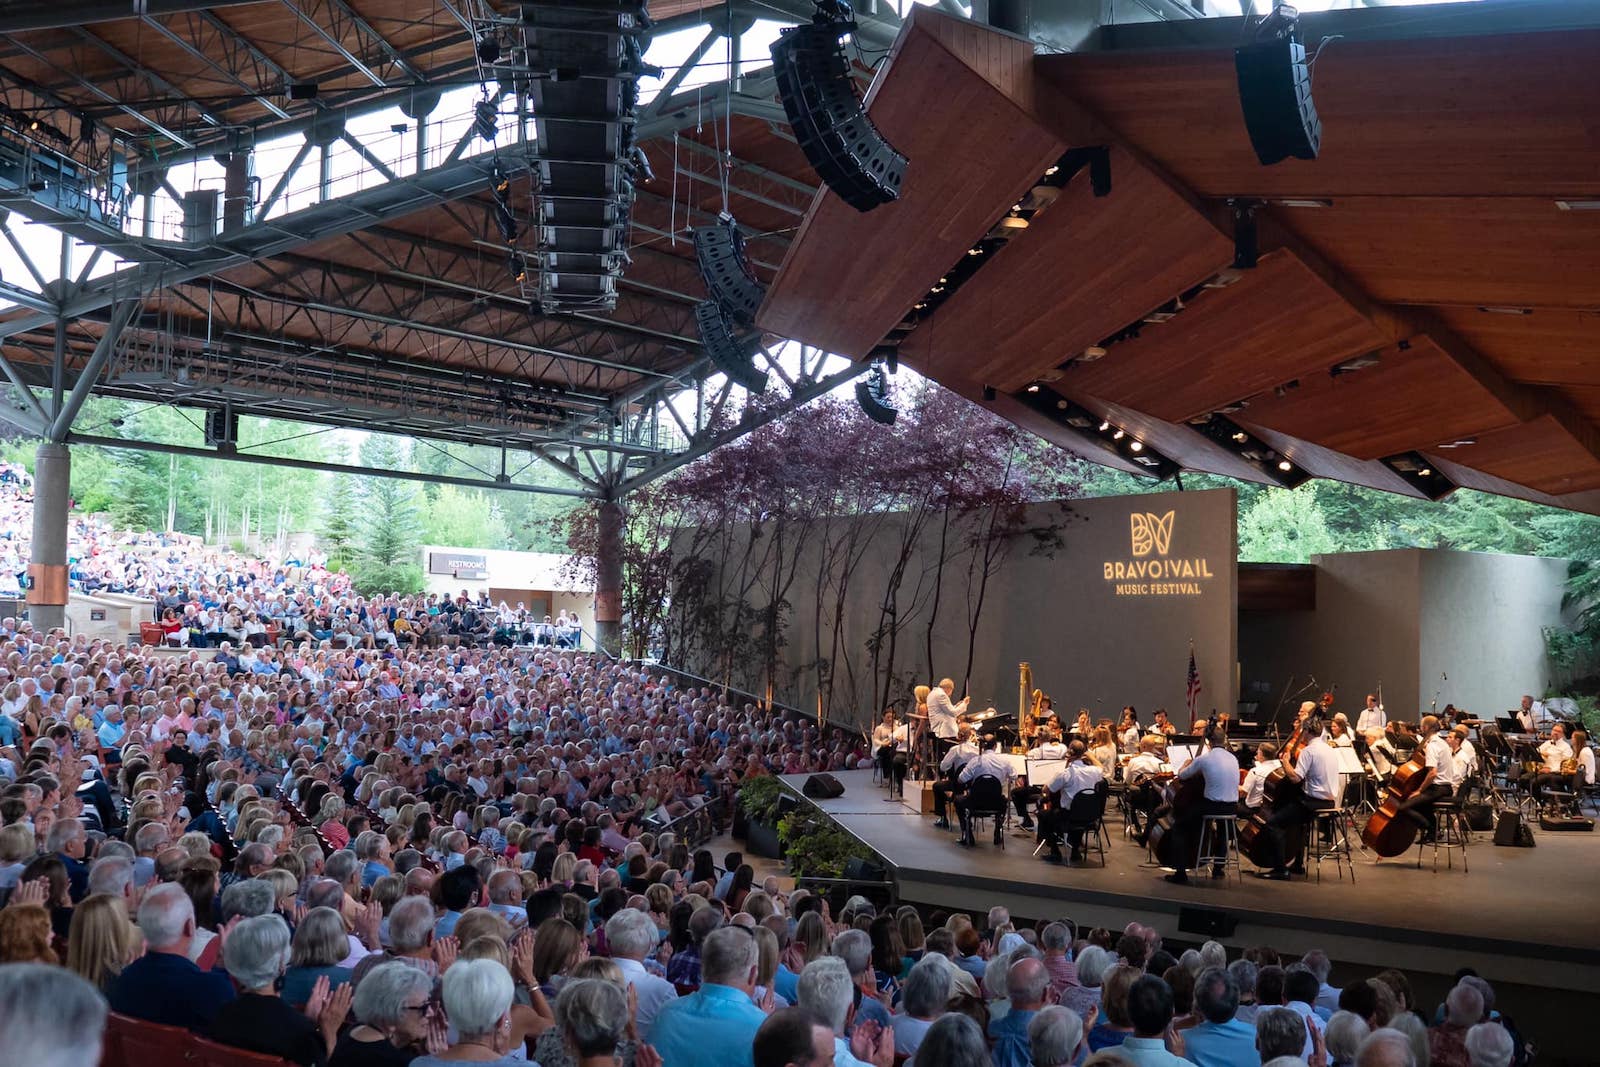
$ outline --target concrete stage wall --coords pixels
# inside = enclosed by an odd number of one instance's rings
[[[1337,683],[1339,708],[1353,713],[1380,682],[1390,715],[1413,719],[1437,697],[1439,708],[1450,702],[1487,717],[1516,706],[1521,693],[1543,694],[1550,677],[1541,630],[1565,621],[1561,601],[1567,566],[1566,560],[1437,550],[1408,549],[1316,556],[1316,610],[1241,612],[1239,630],[1243,699],[1260,701],[1267,711],[1275,708],[1291,674],[1297,688],[1314,676],[1316,694]]]
[[[1036,553],[1030,536],[1019,536],[987,585],[980,610],[975,607],[977,586],[964,562],[948,567],[933,623],[931,664],[927,655],[928,609],[898,637],[895,675],[909,680],[895,691],[909,699],[912,683],[955,677],[959,696],[968,660],[968,614],[978,617],[969,686],[974,709],[991,701],[1004,712],[1017,710],[1019,662],[1031,663],[1036,687],[1051,695],[1057,709],[1068,715],[1080,706],[1113,718],[1123,704],[1133,703],[1148,723],[1152,708],[1165,705],[1178,723],[1186,723],[1185,684],[1191,638],[1202,683],[1200,709],[1234,706],[1237,642],[1236,495],[1228,489],[1072,501],[1064,515],[1059,504],[1034,509],[1059,524],[1060,545],[1048,556]],[[850,651],[853,681],[837,657],[832,718],[863,723],[875,718],[866,643],[877,623],[899,541],[892,524],[873,518],[881,526],[848,589],[838,647]],[[835,600],[822,592],[820,607],[792,591],[793,616],[776,698],[807,710],[817,706],[816,659],[833,647]],[[901,590],[901,610],[912,605],[911,588],[937,552],[938,523],[930,523]],[[816,563],[806,559],[794,590],[816,590]]]

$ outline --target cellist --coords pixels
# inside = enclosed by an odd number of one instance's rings
[[[1301,785],[1298,795],[1281,802],[1266,820],[1264,847],[1265,865],[1271,867],[1260,876],[1272,880],[1287,880],[1291,874],[1305,873],[1304,860],[1298,848],[1291,858],[1288,837],[1289,827],[1299,828],[1310,822],[1318,811],[1330,810],[1337,805],[1340,786],[1338,763],[1333,749],[1323,736],[1324,725],[1321,711],[1307,708],[1299,733],[1309,740],[1293,759],[1292,765],[1286,761],[1282,768],[1287,780]]]
[[[1398,811],[1417,822],[1422,827],[1424,844],[1432,839],[1434,831],[1431,809],[1433,802],[1450,797],[1461,779],[1461,771],[1456,762],[1454,752],[1439,729],[1440,721],[1435,715],[1422,716],[1420,725],[1424,755],[1425,775],[1416,791],[1399,804]]]

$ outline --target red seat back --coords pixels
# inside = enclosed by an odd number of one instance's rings
[[[114,1013],[108,1013],[105,1042],[106,1052],[103,1067],[141,1067],[154,1064],[181,1063],[185,1058],[190,1035],[185,1028],[157,1024]]]
[[[294,1067],[289,1062],[279,1057],[229,1046],[196,1036],[191,1034],[188,1047],[189,1062],[196,1067]]]

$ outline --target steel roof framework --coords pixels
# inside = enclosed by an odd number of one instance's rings
[[[61,264],[54,276],[5,231],[38,288],[0,280],[0,296],[18,305],[0,321],[0,365],[11,386],[5,418],[48,439],[72,441],[71,416],[90,393],[498,447],[520,456],[507,469],[539,464],[561,470],[578,496],[612,498],[824,393],[861,369],[824,374],[825,354],[806,350],[797,375],[766,353],[777,385],[760,399],[711,384],[691,318],[699,278],[659,238],[681,235],[701,211],[682,211],[677,234],[641,221],[616,312],[546,317],[533,312],[499,264],[505,249],[486,235],[459,240],[480,216],[491,161],[468,134],[423,156],[426,117],[440,94],[474,79],[467,18],[450,0],[422,4],[455,23],[426,47],[394,45],[353,5],[339,0],[284,0],[278,28],[309,32],[333,54],[319,81],[339,87],[308,106],[285,91],[308,76],[283,64],[271,40],[254,38],[231,22],[229,5],[151,4],[140,20],[106,18],[110,31],[132,22],[197,64],[211,90],[189,92],[102,36],[97,19],[56,30],[0,19],[0,138],[21,151],[21,169],[0,175],[0,204],[17,215],[61,230]],[[172,242],[139,233],[92,165],[121,151],[136,194],[166,188],[168,168],[219,151],[238,151],[284,133],[306,137],[292,164],[255,198],[256,221],[196,241]],[[658,97],[639,109],[639,142],[735,114],[772,124],[781,117],[769,79],[750,73],[714,92],[679,89],[723,34],[743,32],[756,17],[793,22],[809,17],[809,3],[740,1],[659,19],[655,33],[704,23],[706,36]],[[814,189],[792,178],[687,141],[675,167],[703,183],[726,174],[733,195],[799,217]],[[271,210],[298,176],[316,167],[328,194],[327,145],[345,144],[388,180],[279,214]],[[443,160],[405,175],[348,128],[349,121],[397,105],[418,115],[418,157]],[[497,156],[502,170],[525,172],[532,124],[519,116]],[[74,115],[88,134],[69,148],[16,120],[31,113],[61,126]],[[403,228],[425,213],[456,221],[457,241]],[[891,14],[864,20],[863,38],[886,44],[898,21]],[[54,66],[52,77],[36,79],[11,68],[23,59]],[[118,66],[114,77],[90,76],[91,59]],[[73,264],[70,237],[90,246],[87,261]],[[544,492],[502,473],[495,486]],[[171,448],[166,443],[123,441],[125,447]],[[643,193],[661,216],[662,193]],[[108,255],[119,269],[95,274]]]

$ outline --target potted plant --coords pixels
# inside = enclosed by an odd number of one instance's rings
[[[745,780],[737,799],[737,813],[743,817],[747,851],[754,855],[778,859],[781,855],[778,833],[778,809],[784,790],[778,778],[769,774]]]

